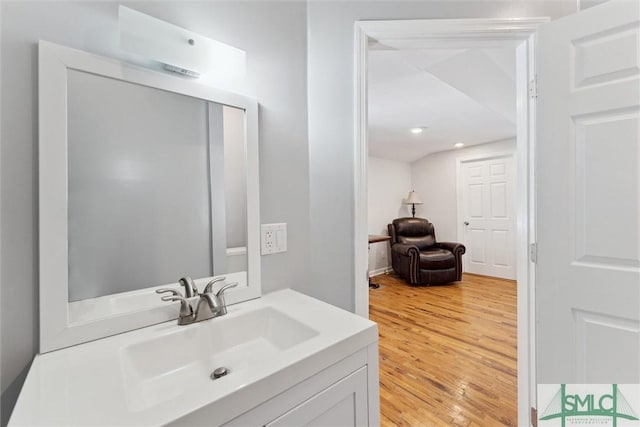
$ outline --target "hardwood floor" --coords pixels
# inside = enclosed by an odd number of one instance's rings
[[[412,287],[394,274],[375,276],[374,282],[380,284],[382,288],[370,290],[370,318],[379,325],[381,424],[385,426],[471,426],[476,427],[515,426],[517,422],[516,346],[517,342],[516,319],[516,282],[464,274],[462,282],[452,285],[425,287]]]

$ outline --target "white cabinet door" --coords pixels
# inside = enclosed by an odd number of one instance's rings
[[[640,51],[640,1],[611,1],[544,25],[539,29],[538,114],[537,138],[538,260],[536,272],[537,351],[538,383],[640,383],[640,179],[639,172],[640,92],[639,77]]]
[[[356,426],[379,425],[379,408],[377,346],[376,342],[331,366],[321,370],[305,380],[282,392],[277,393],[247,411],[223,424],[225,427],[270,426],[320,426],[324,427],[335,426]],[[210,423],[210,420],[220,419],[215,407],[210,407],[200,413],[198,417],[191,416],[183,419],[179,425],[220,425],[221,423]],[[273,382],[279,382],[283,378],[274,378]],[[238,403],[247,405],[246,400]],[[267,382],[263,385],[268,388]]]
[[[289,411],[265,426],[270,427],[293,426],[297,427],[306,426],[329,427],[367,426],[368,422],[367,393],[367,375],[366,366],[362,368]]]
[[[516,279],[515,238],[515,175],[513,171],[513,156],[500,157],[484,160],[462,161],[460,170],[462,175],[461,201],[462,213],[462,241],[467,250],[463,259],[465,272],[509,279]]]

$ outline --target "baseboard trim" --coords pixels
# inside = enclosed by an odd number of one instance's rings
[[[369,271],[369,277],[372,277],[388,273],[393,271],[393,268],[390,266],[386,266],[388,267],[383,267],[378,269],[372,270]]]
[[[514,283],[517,283],[517,280],[499,277],[493,276],[484,275],[475,273],[464,272],[461,274],[465,275],[474,276],[482,278],[483,278],[506,281]]]

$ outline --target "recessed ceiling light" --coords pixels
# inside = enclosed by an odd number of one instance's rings
[[[423,132],[424,130],[424,128],[420,127],[416,127],[411,129],[410,128],[411,133],[415,134],[419,134]]]
[[[454,144],[454,147],[457,148],[462,148],[465,144],[461,142],[457,142],[459,143]]]

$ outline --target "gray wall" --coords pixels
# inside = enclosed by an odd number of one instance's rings
[[[1,284],[1,353],[2,424],[6,423],[33,355],[38,351],[38,267],[37,124],[37,40],[41,39],[109,56],[121,56],[116,46],[117,34],[117,2],[3,2],[1,17],[1,82],[2,86],[1,151]],[[309,230],[306,70],[306,4],[301,2],[163,2],[124,2],[125,5],[245,50],[247,54],[247,94],[260,101],[260,154],[261,222],[288,222],[288,252],[262,258],[263,291],[268,292],[281,288],[294,287],[308,277],[309,254],[308,250]]]
[[[308,67],[309,151],[311,234],[311,270],[308,281],[303,282],[297,289],[349,310],[354,308],[353,276],[354,272],[354,213],[353,209],[354,155],[354,91],[353,68],[354,22],[358,20],[439,18],[471,18],[548,16],[555,18],[575,12],[575,2],[565,1],[508,1],[359,1],[347,2],[313,1],[308,4]]]

